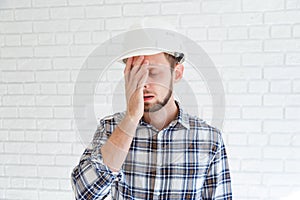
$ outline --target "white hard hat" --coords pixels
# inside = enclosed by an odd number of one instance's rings
[[[182,41],[180,41],[174,32],[176,32],[173,27],[165,21],[161,20],[154,20],[150,18],[145,18],[137,24],[130,26],[127,37],[125,36],[123,45],[125,54],[123,54],[119,60],[121,62],[126,63],[126,59],[134,56],[145,55],[152,55],[157,54],[163,52],[173,56],[178,63],[183,63],[186,57],[186,53],[184,53],[183,46],[184,46]],[[160,30],[155,32],[155,29]]]

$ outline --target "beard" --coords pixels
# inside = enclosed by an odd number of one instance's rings
[[[169,88],[171,89],[168,89],[168,93],[162,101],[157,100],[155,103],[151,103],[145,102],[144,105],[144,112],[154,112],[158,111],[166,105],[169,101],[172,95],[173,85],[172,86],[172,81],[170,82],[170,86]]]

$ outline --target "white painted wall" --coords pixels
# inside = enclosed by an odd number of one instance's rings
[[[0,0],[0,173],[0,199],[10,200],[21,199],[43,200],[50,199],[74,199],[70,183],[70,174],[73,167],[77,164],[84,147],[77,133],[73,118],[72,97],[75,82],[80,68],[85,59],[97,46],[111,37],[122,32],[135,21],[146,16],[167,20],[175,26],[179,32],[191,38],[203,47],[216,65],[222,78],[226,93],[226,117],[222,128],[228,151],[232,175],[234,199],[300,199],[300,181],[300,13],[300,0],[294,0],[169,0],[21,0]],[[100,117],[110,113],[106,106],[110,102],[117,78],[105,84],[106,92],[101,96],[96,115]],[[203,105],[200,113],[204,119],[208,118],[211,108]],[[190,81],[196,95],[204,97],[202,92],[197,93],[197,81]],[[121,71],[117,71],[109,76],[118,75]]]

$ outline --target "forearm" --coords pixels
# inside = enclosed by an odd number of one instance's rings
[[[114,171],[115,172],[119,171],[126,158],[134,136],[137,128],[138,120],[134,120],[131,118],[127,116],[125,116],[123,120],[120,122],[111,135],[108,140],[101,148],[101,152],[103,159],[104,164],[108,166],[110,170]]]

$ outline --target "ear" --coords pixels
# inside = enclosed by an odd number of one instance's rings
[[[175,83],[181,80],[182,79],[184,70],[184,66],[181,64],[177,64],[174,69],[174,79]]]

